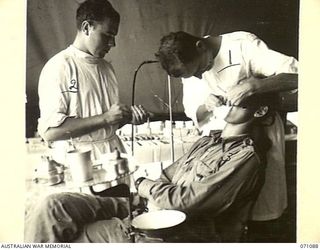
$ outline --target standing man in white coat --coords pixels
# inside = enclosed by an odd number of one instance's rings
[[[117,148],[124,153],[124,148],[115,131],[127,123],[140,124],[146,121],[148,115],[142,106],[129,107],[119,103],[119,95],[118,84],[114,70],[111,64],[103,58],[116,44],[115,39],[118,32],[120,17],[118,13],[107,0],[88,0],[80,4],[76,14],[77,33],[73,44],[57,54],[48,61],[42,70],[39,81],[39,95],[40,117],[38,125],[39,134],[50,144],[56,161],[64,163],[64,154],[68,148],[68,140],[72,138],[72,142],[77,148],[90,147],[92,154],[92,159],[99,159],[101,154],[112,152]]]

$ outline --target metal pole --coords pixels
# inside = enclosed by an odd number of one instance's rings
[[[169,102],[169,107],[170,123],[170,138],[171,154],[171,158],[172,164],[174,161],[174,141],[173,126],[172,109],[171,92],[171,79],[169,74],[168,76],[168,86]]]
[[[144,64],[157,63],[159,62],[155,60],[146,60],[148,61],[143,61],[138,67],[135,71],[134,74],[133,82],[132,87],[132,92],[131,105],[134,106],[135,102],[135,90],[136,80],[137,74],[139,70]],[[134,129],[137,127],[133,124],[132,123],[131,130],[131,153],[133,157],[134,155]]]

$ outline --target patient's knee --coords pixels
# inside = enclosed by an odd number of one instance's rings
[[[65,198],[66,194],[64,193],[56,193],[48,195],[41,200],[38,204],[44,212],[45,210],[51,209],[55,207],[62,202],[66,202],[68,200],[66,199]]]

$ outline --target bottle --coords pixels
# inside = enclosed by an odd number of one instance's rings
[[[122,158],[119,150],[117,148],[109,155],[108,165],[106,169],[107,173],[107,176],[109,180],[115,180],[122,176],[123,175],[129,172],[128,163],[127,159],[126,158]]]
[[[121,175],[123,175],[129,173],[128,160],[126,158],[122,158],[120,154],[120,152],[116,147],[116,172],[118,176]]]
[[[51,157],[44,155],[42,156],[41,157],[42,162],[41,167],[41,169],[38,174],[40,175],[39,177],[44,179],[46,180],[42,180],[42,182],[46,182],[50,185],[54,185],[59,183],[63,181],[64,177],[63,171],[59,168],[57,167],[61,167],[53,160],[49,158]]]
[[[116,150],[110,155],[112,156],[109,160],[109,167],[107,171],[108,179],[112,181],[113,181],[113,185],[125,184],[130,187],[131,183],[132,183],[131,178],[130,174],[129,176],[129,171],[128,162],[127,158],[122,158],[119,150],[116,147]]]

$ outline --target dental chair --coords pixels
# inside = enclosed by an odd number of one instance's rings
[[[217,224],[217,230],[219,234],[221,242],[226,243],[231,243],[248,242],[248,221],[251,215],[251,212],[253,208],[254,201],[250,201],[244,206],[240,208],[235,207],[219,216],[215,220]]]
[[[132,209],[132,197],[129,186],[127,184],[121,183],[117,185],[107,189],[100,191],[95,191],[93,186],[89,186],[90,191],[93,195],[103,197],[113,197],[126,198],[128,202],[127,201],[130,220],[131,222],[133,218]],[[134,238],[132,235],[131,240],[133,242],[134,242]]]

